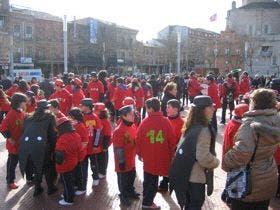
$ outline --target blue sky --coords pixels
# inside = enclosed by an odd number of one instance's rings
[[[10,4],[23,6],[32,9],[47,12],[62,17],[65,13],[71,20],[75,15],[76,18],[89,17],[93,17],[112,22],[139,30],[137,38],[139,40],[148,40],[156,37],[157,32],[168,25],[183,25],[195,28],[202,28],[218,32],[225,29],[227,10],[231,8],[232,0],[166,0],[78,0],[80,1],[69,0],[10,0]],[[218,17],[216,22],[210,22],[209,17],[217,12]],[[237,0],[237,6],[241,6],[241,0]]]

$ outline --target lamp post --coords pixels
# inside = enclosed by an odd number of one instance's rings
[[[68,54],[67,43],[67,17],[68,16],[64,15],[63,26],[63,32],[64,48],[64,73],[67,74],[68,72],[68,57],[67,52]]]
[[[179,76],[180,72],[180,61],[181,47],[181,34],[179,31],[177,34],[177,73]]]

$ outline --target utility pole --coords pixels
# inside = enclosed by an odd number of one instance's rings
[[[14,61],[13,57],[14,59],[13,54],[13,33],[11,33],[10,36],[10,57],[9,55],[10,59],[10,72],[12,79],[13,82],[14,80]]]
[[[181,49],[181,34],[179,31],[177,34],[177,73],[179,76],[180,72],[180,63]]]
[[[68,56],[67,41],[67,17],[68,16],[64,15],[63,26],[63,34],[64,40],[63,38],[64,42],[64,73],[67,74],[68,72]]]

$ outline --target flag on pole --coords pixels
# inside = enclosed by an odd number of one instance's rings
[[[213,14],[210,18],[210,22],[213,22],[217,20],[217,13]]]

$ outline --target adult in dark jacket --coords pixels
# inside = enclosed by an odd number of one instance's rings
[[[44,174],[48,188],[48,195],[53,193],[58,190],[54,185],[54,180],[56,177],[54,157],[54,150],[56,141],[55,122],[55,118],[48,110],[49,106],[50,106],[46,100],[42,100],[37,102],[37,108],[33,114],[25,119],[24,126],[24,131],[21,139],[19,155],[19,163],[20,169],[23,175],[30,176],[30,167],[32,166],[34,174],[35,190],[33,196],[38,196],[43,192],[43,188],[41,187],[42,177]]]
[[[151,84],[153,91],[154,97],[158,97],[159,96],[160,86],[159,82],[157,81],[155,75],[151,75],[151,77],[149,81],[150,85]]]
[[[177,99],[177,87],[176,83],[172,82],[169,82],[164,88],[164,94],[161,104],[161,111],[162,111],[164,116],[167,116],[166,108],[167,104],[168,101],[172,99]]]

